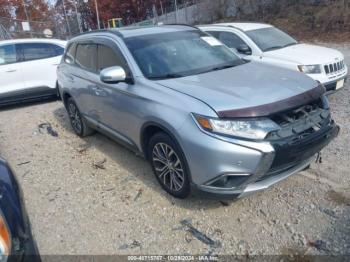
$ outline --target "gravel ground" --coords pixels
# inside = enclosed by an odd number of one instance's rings
[[[0,154],[10,162],[21,184],[34,235],[41,254],[246,254],[252,255],[263,254],[350,254],[350,175],[350,135],[349,82],[344,89],[330,97],[333,115],[342,129],[340,136],[325,149],[322,156],[322,163],[313,165],[311,170],[296,175],[264,192],[239,201],[208,199],[196,194],[186,200],[174,199],[161,190],[149,166],[146,162],[118,144],[99,134],[83,139],[73,134],[65,111],[61,102],[51,102],[9,109],[0,112]],[[347,62],[350,67],[350,45],[335,46],[347,55]],[[193,234],[188,230],[192,226],[211,239],[207,239],[199,234]],[[46,123],[50,123],[53,132],[49,133],[50,129]]]

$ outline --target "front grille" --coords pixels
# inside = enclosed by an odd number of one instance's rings
[[[280,169],[292,163],[296,163],[307,160],[323,149],[338,133],[339,129],[335,125],[333,121],[330,124],[324,127],[319,131],[305,137],[299,137],[298,139],[294,139],[294,137],[290,139],[282,139],[277,141],[271,142],[275,150],[275,157],[273,162],[270,168],[270,171]]]
[[[339,61],[341,62],[337,62],[329,64],[324,66],[325,71],[327,75],[330,74],[335,74],[343,70],[344,70],[345,66],[345,64],[344,60]]]
[[[333,135],[334,123],[331,119],[330,112],[324,104],[324,100],[320,99],[307,105],[272,116],[272,120],[280,125],[280,130],[270,133],[267,138],[273,146],[276,154],[270,171],[279,170],[287,165],[299,163],[311,157],[321,150],[330,140]]]
[[[316,132],[324,126],[330,122],[330,113],[329,109],[323,108],[322,98],[311,103],[295,109],[277,114],[272,116],[272,120],[280,126],[280,130],[274,132],[269,134],[267,138],[269,140],[278,140],[283,138],[294,137],[296,140],[304,138]]]

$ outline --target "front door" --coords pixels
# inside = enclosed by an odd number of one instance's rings
[[[135,126],[135,115],[132,108],[135,101],[134,91],[135,87],[134,85],[123,82],[112,84],[103,83],[99,78],[97,85],[91,88],[92,95],[95,97],[94,107],[99,116],[99,121],[105,126],[113,130],[117,135],[121,135],[123,140],[128,140]],[[98,75],[103,69],[115,66],[121,66],[126,72],[126,74],[130,76],[130,70],[124,57],[115,43],[108,40],[102,39],[97,42],[97,69]]]

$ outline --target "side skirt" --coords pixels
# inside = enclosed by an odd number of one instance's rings
[[[140,156],[144,158],[144,154],[139,150],[135,143],[134,143],[128,138],[116,131],[89,117],[85,115],[84,114],[84,118],[88,123],[88,125],[95,129],[97,131],[105,135],[120,144],[136,154],[136,155]]]

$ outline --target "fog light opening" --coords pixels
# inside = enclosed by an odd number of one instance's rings
[[[239,187],[241,185],[250,177],[250,174],[223,174],[225,175],[221,175],[220,177],[209,183],[209,186],[218,188],[227,189]]]

